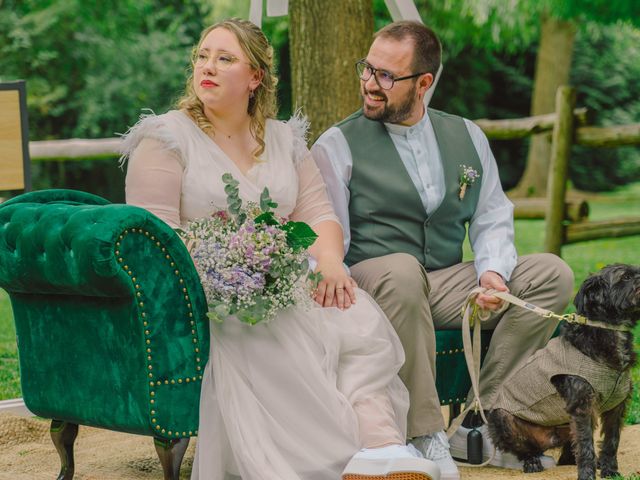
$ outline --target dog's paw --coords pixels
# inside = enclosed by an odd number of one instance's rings
[[[540,457],[536,456],[537,457],[531,457],[524,459],[523,464],[523,473],[534,473],[543,471],[544,469],[541,462]]]
[[[595,468],[579,468],[578,471],[578,480],[595,480],[596,476],[596,473]]]

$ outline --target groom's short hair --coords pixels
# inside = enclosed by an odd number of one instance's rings
[[[379,38],[389,38],[399,41],[403,40],[408,37],[413,41],[414,49],[412,67],[416,72],[426,72],[433,73],[434,77],[441,63],[442,47],[440,42],[434,31],[423,24],[416,21],[402,20],[387,25],[374,34],[374,39]]]

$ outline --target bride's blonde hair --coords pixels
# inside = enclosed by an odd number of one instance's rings
[[[207,133],[214,133],[214,127],[204,113],[204,105],[195,93],[193,85],[193,69],[196,56],[205,37],[213,30],[217,28],[222,28],[226,29],[235,35],[252,68],[263,72],[261,82],[253,92],[253,96],[249,97],[248,112],[251,118],[250,123],[250,131],[258,143],[258,147],[253,153],[256,159],[265,151],[265,143],[264,139],[266,120],[270,118],[275,118],[277,114],[276,89],[277,81],[273,64],[273,49],[263,32],[254,23],[238,18],[232,18],[217,23],[203,30],[197,45],[192,49],[192,59],[190,73],[187,80],[184,93],[177,103],[178,108],[186,111],[203,131]]]

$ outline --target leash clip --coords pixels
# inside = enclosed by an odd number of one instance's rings
[[[570,318],[573,314],[566,314],[562,315],[554,314],[556,313],[550,311],[550,312],[544,314],[543,317],[549,319],[555,319],[559,321],[565,320],[569,322],[570,322],[574,321]]]

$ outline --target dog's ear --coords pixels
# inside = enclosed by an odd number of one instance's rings
[[[602,315],[608,310],[609,298],[609,285],[605,278],[601,275],[595,274],[587,278],[580,287],[574,299],[574,304],[578,313],[594,319]]]

